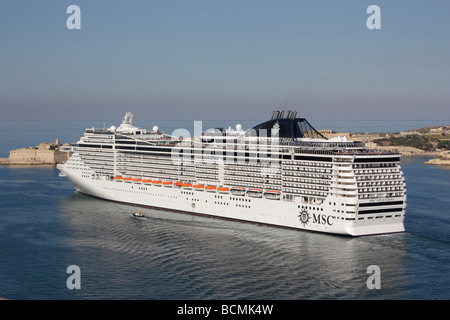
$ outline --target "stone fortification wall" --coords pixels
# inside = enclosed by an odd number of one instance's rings
[[[12,164],[17,164],[21,163],[28,164],[39,164],[37,163],[46,164],[54,164],[66,161],[68,158],[68,153],[64,152],[48,150],[42,150],[31,148],[24,148],[10,151],[10,155],[9,159]]]
[[[66,152],[60,151],[60,145],[58,139],[55,143],[40,143],[37,147],[23,148],[10,151],[9,158],[4,158],[0,159],[0,164],[23,165],[54,165],[58,163],[62,163],[68,160],[70,153]]]

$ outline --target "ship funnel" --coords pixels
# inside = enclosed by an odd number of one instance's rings
[[[277,119],[278,111],[274,110],[272,114],[271,120],[273,120]]]
[[[273,111],[272,115],[272,119],[270,120],[274,120],[282,118],[284,114],[284,111],[278,110],[274,111]]]
[[[295,119],[297,114],[297,112],[295,111],[289,110],[287,113],[287,114],[286,118],[293,119]]]
[[[271,120],[282,119],[284,116],[285,111],[279,110],[274,110],[272,114]],[[291,119],[296,119],[297,115],[297,111],[289,110],[287,111],[286,112],[286,118]]]

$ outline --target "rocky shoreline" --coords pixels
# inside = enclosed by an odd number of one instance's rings
[[[431,159],[428,161],[424,162],[425,164],[438,165],[446,166],[450,166],[450,151],[446,151],[441,153],[433,159]]]

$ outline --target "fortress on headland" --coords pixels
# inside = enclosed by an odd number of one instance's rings
[[[58,138],[54,143],[48,143],[44,142],[35,147],[31,147],[12,150],[10,152],[9,158],[0,158],[0,164],[13,165],[55,165],[59,163],[63,163],[68,160],[69,156],[69,152],[61,151],[61,145]]]

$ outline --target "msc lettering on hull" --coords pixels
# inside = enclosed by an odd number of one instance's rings
[[[317,215],[313,213],[313,217],[312,222],[317,224],[328,225],[333,225],[333,218],[332,216],[328,216],[323,214],[317,214]]]

